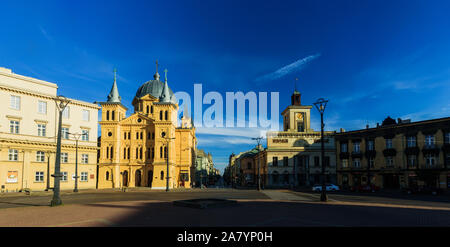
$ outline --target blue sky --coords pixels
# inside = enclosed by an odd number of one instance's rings
[[[10,68],[16,73],[58,83],[60,94],[90,102],[105,100],[112,84],[114,67],[118,68],[118,86],[123,103],[129,107],[136,91],[142,83],[152,78],[155,71],[155,60],[159,59],[161,75],[164,68],[168,69],[169,86],[175,91],[185,91],[193,94],[193,83],[203,83],[203,92],[216,91],[221,93],[242,91],[269,92],[280,92],[280,112],[289,104],[295,78],[299,77],[297,89],[302,93],[302,103],[309,105],[322,97],[329,99],[325,117],[327,130],[364,128],[366,124],[374,126],[388,115],[394,118],[410,118],[414,121],[450,116],[450,2],[446,1],[181,1],[100,1],[3,1],[0,19],[0,66]],[[257,129],[198,132],[198,147],[212,153],[218,168],[223,169],[231,152],[238,153],[253,147],[250,137],[258,134]],[[299,69],[287,70],[280,76],[280,69],[307,57],[316,55]],[[313,128],[318,129],[319,114],[313,108]]]

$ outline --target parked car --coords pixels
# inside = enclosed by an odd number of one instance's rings
[[[443,190],[439,188],[427,187],[411,187],[409,188],[405,188],[404,191],[408,194],[426,194],[437,195],[442,193],[443,191]]]
[[[349,189],[352,191],[359,192],[375,192],[380,190],[381,189],[377,186],[372,184],[370,185],[363,185],[353,186]]]
[[[339,186],[332,184],[326,184],[326,191],[340,191]],[[321,192],[322,190],[322,185],[318,184],[317,184],[312,187],[312,191],[317,192]]]

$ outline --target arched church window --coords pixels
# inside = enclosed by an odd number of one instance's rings
[[[163,120],[163,111],[160,111],[160,120]]]
[[[151,106],[151,112],[153,115],[153,106]]]
[[[106,158],[109,158],[109,147],[107,147],[106,150]]]
[[[126,159],[126,154],[127,150],[128,149],[124,148],[123,159]]]
[[[160,175],[161,173],[160,178],[162,181],[164,178],[164,171],[161,171]]]
[[[109,120],[109,111],[107,111],[106,114],[106,120]]]
[[[138,159],[139,151],[138,147],[137,149],[136,147],[136,159]]]
[[[167,158],[167,147],[164,147],[164,158]]]
[[[109,172],[107,170],[106,175],[106,180],[109,180]]]
[[[165,120],[168,120],[168,111],[165,111]]]
[[[112,160],[113,156],[113,146],[111,146],[110,149],[110,157]]]
[[[146,112],[148,115],[149,111],[149,106],[147,104],[146,108]]]
[[[143,139],[143,132],[141,132],[140,135],[140,139]]]
[[[115,120],[115,111],[112,111],[111,115],[111,119],[114,120]]]
[[[163,156],[163,148],[161,145],[160,150],[160,158],[164,157]]]

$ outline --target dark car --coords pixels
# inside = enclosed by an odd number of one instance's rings
[[[429,187],[410,187],[403,190],[408,194],[428,194],[435,195],[442,194],[443,190],[439,188]]]
[[[349,189],[352,191],[359,192],[375,192],[380,190],[381,189],[377,186],[372,184],[370,185],[363,185],[353,186]]]

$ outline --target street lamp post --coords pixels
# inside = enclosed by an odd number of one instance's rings
[[[260,171],[260,166],[259,157],[257,157],[257,190],[259,191],[261,190],[261,186]],[[260,151],[259,147],[260,147],[261,140],[265,138],[261,137],[258,137],[256,138],[252,138],[252,140],[256,140],[257,141],[258,155],[259,156]]]
[[[169,190],[169,148],[170,140],[176,139],[177,138],[166,137],[166,133],[164,132],[161,133],[162,138],[164,138],[167,142],[167,147],[166,145],[167,151],[167,165],[166,182],[166,192],[170,191]]]
[[[324,148],[324,129],[323,116],[328,100],[322,99],[324,98],[319,98],[317,102],[314,103],[314,104],[320,113],[321,115],[321,149],[322,169],[322,187],[320,200],[325,202],[326,200],[327,202],[326,185],[325,164],[324,159],[325,161]]]
[[[57,206],[62,204],[62,202],[60,196],[60,179],[62,175],[61,176],[60,169],[61,153],[61,149],[62,119],[62,115],[64,110],[69,103],[71,101],[69,100],[63,96],[59,96],[54,99],[58,110],[59,116],[58,128],[57,141],[56,151],[55,164],[55,171],[53,175],[52,175],[54,178],[54,182],[53,197],[51,202],[51,206]]]
[[[75,184],[73,192],[78,192],[78,158],[78,142],[81,136],[83,136],[87,134],[85,133],[81,134],[77,133],[67,133],[71,135],[75,138],[76,144],[76,155],[75,172]]]

